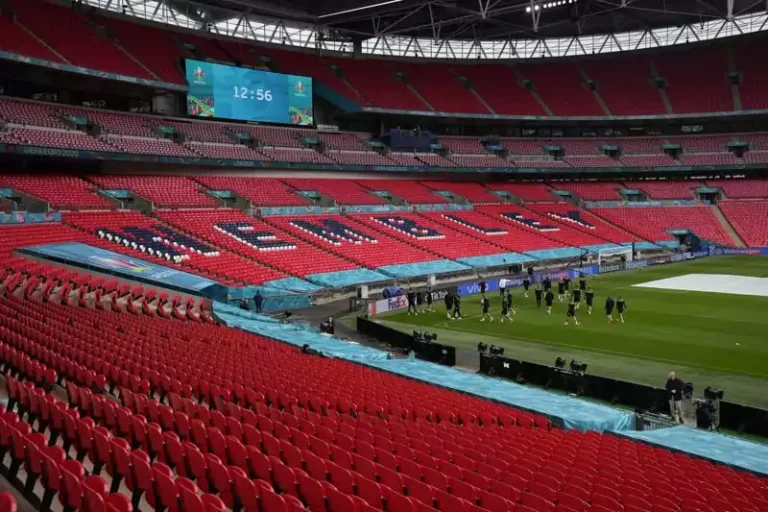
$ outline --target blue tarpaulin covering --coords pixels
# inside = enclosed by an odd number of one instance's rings
[[[376,269],[377,271],[393,277],[400,278],[412,277],[469,270],[472,268],[460,263],[445,259],[446,260],[437,260],[415,263],[392,265],[383,266]]]
[[[534,258],[544,260],[567,259],[580,257],[582,252],[580,248],[563,248],[559,249],[551,249],[527,251],[524,253]]]
[[[477,268],[481,268],[529,262],[536,260],[531,256],[513,252],[509,253],[505,253],[492,255],[461,258],[459,258],[455,261]]]
[[[597,253],[601,250],[606,249],[617,249],[622,246],[616,244],[610,243],[605,243],[607,244],[602,244],[586,246],[582,246],[581,249],[587,250],[591,252]]]
[[[308,291],[299,292],[265,286],[245,286],[247,287],[231,288],[228,289],[228,298],[230,304],[235,304],[239,307],[241,303],[242,299],[246,299],[250,309],[255,309],[255,305],[254,298],[257,292],[263,296],[263,302],[262,307],[264,312],[294,310],[312,306],[311,296]]]
[[[328,288],[340,288],[368,283],[388,281],[393,278],[368,269],[354,269],[352,270],[313,274],[306,276],[308,280]]]
[[[320,334],[303,326],[278,323],[271,319],[264,321],[262,317],[223,304],[215,303],[213,310],[217,318],[227,325],[299,346],[306,344],[330,357],[337,357],[415,379],[483,397],[547,416],[557,425],[570,429],[605,431],[610,430],[625,430],[634,427],[634,413],[624,411],[521,385],[505,380],[499,380],[475,374],[470,374],[447,367],[418,360],[387,359],[385,352]]]
[[[264,288],[277,290],[284,292],[293,292],[312,293],[323,289],[323,287],[306,281],[296,277],[283,278],[283,279],[268,281],[264,283]]]
[[[768,476],[768,445],[755,443],[722,434],[681,426],[671,428],[659,429],[648,431],[622,431],[615,434],[673,450],[683,452],[728,465]]]
[[[635,242],[634,244],[635,250],[641,250],[639,251],[648,250],[659,250],[660,248],[659,246],[650,242],[646,242]],[[633,242],[626,242],[621,245],[627,246],[631,246]]]
[[[226,300],[227,287],[213,280],[141,259],[131,257],[78,242],[65,242],[24,248],[20,252],[33,256],[95,271],[195,295],[202,295],[218,300]]]

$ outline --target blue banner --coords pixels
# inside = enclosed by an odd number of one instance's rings
[[[569,277],[572,279],[576,279],[582,274],[585,276],[596,275],[599,273],[599,269],[598,265],[587,265],[589,266],[584,266],[580,268],[573,269],[569,269]]]
[[[599,268],[599,272],[600,274],[613,272],[619,271],[624,269],[624,265],[622,264],[610,264],[606,265],[601,265]]]
[[[308,207],[265,207],[260,209],[261,215],[266,216],[304,215],[336,214],[341,212],[340,208],[334,207],[327,208],[307,206]]]
[[[481,293],[480,282],[476,282],[472,283],[467,283],[459,285],[457,289],[460,295],[471,295]],[[499,291],[499,279],[491,279],[486,281],[486,291],[490,292]]]
[[[699,200],[667,200],[663,201],[658,200],[654,201],[587,201],[584,203],[586,208],[609,207],[648,207],[671,206],[696,206],[709,203]]]
[[[26,224],[49,223],[61,223],[61,212],[30,213],[26,212],[13,212],[11,213],[0,213],[0,225],[15,224]]]
[[[573,280],[578,279],[582,274],[585,276],[597,275],[600,268],[596,265],[590,265],[579,268],[575,268],[534,272],[531,281],[531,285],[543,282],[547,277],[552,281],[557,281],[566,277]],[[504,281],[504,288],[510,288],[521,287],[528,273],[486,280],[486,292],[492,292],[499,291],[500,287],[500,281]],[[480,282],[479,282],[467,283],[458,286],[459,293],[463,295],[469,295],[481,293]]]
[[[355,213],[377,213],[400,212],[411,212],[414,208],[418,211],[428,212],[431,211],[468,211],[473,209],[473,205],[453,204],[436,204],[432,205],[418,205],[414,206],[402,205],[367,205],[332,207],[319,207],[315,206],[297,207],[264,207],[259,209],[263,216],[307,215],[337,214],[344,213],[352,214]]]
[[[650,265],[649,261],[647,260],[634,260],[630,261],[625,262],[625,269],[628,270],[642,268],[644,268]]]
[[[372,205],[350,206],[346,206],[342,207],[342,211],[348,213],[375,213],[398,212],[405,212],[410,210],[409,206],[390,205]]]
[[[134,258],[78,242],[67,242],[28,247],[20,251],[25,254],[66,264],[142,282],[187,293],[219,298],[222,294],[226,298],[226,287],[210,279],[142,260]]]
[[[716,256],[727,255],[768,255],[768,248],[735,248],[713,247],[709,247],[710,255]]]
[[[472,210],[473,206],[469,204],[423,204],[421,205],[416,205],[416,210],[428,212],[429,211],[451,211]]]

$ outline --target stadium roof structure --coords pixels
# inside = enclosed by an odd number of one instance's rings
[[[231,36],[296,47],[352,52],[357,45],[363,54],[405,57],[451,59],[526,59],[575,56],[648,49],[729,37],[768,30],[767,0],[323,0],[294,0],[290,3],[270,0],[81,0],[86,4],[164,23]]]

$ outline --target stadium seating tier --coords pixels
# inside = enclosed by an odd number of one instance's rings
[[[552,194],[552,189],[547,184],[541,183],[488,183],[488,188],[499,191],[505,191],[525,201],[553,201],[557,198]]]
[[[194,157],[198,156],[187,147],[176,143],[168,139],[156,139],[110,136],[107,140],[112,147],[122,152],[140,154],[180,157]]]
[[[489,191],[489,189],[480,184],[469,182],[428,181],[420,182],[427,187],[437,192],[444,191],[450,192],[472,203],[496,203],[500,202],[500,198]]]
[[[581,64],[588,78],[596,84],[597,90],[612,115],[657,115],[664,112],[664,107],[661,95],[652,82],[650,67],[645,57],[624,56],[608,60],[584,60]],[[616,69],[622,70],[617,74]]]
[[[375,269],[381,266],[414,263],[433,260],[437,257],[409,243],[402,242],[396,238],[374,230],[364,224],[357,222],[353,216],[325,215],[314,215],[310,216],[266,217],[265,222],[306,241],[324,250],[355,261],[362,266]]]
[[[618,183],[596,182],[565,182],[561,183],[555,183],[551,184],[555,189],[566,190],[571,192],[582,199],[588,201],[602,201],[621,200],[618,190],[623,187]]]
[[[72,430],[54,421],[49,429],[82,454],[97,444],[90,457],[94,463],[106,463],[124,453],[128,464],[109,466],[104,478],[112,482],[126,479],[129,490],[136,489],[130,467],[145,468],[147,503],[196,498],[202,504],[196,509],[185,503],[184,510],[225,510],[225,502],[256,503],[266,512],[310,509],[314,511],[383,510],[403,512],[432,509],[454,512],[478,510],[678,510],[754,510],[765,502],[765,483],[751,475],[614,436],[552,429],[545,419],[468,396],[335,359],[318,359],[274,341],[216,326],[145,316],[130,324],[120,314],[5,296],[0,297],[0,328],[6,334],[0,354],[17,376],[9,379],[12,412],[0,416],[0,425],[20,433],[7,437],[12,461],[39,440],[22,416],[40,409],[72,418]],[[36,386],[33,368],[52,378],[78,360],[83,371],[67,373],[67,404]],[[42,451],[65,468],[83,468],[56,446]],[[101,396],[108,384],[119,384],[119,404]],[[170,389],[164,404],[155,399],[161,385]],[[49,486],[49,471],[43,473],[43,487]],[[151,462],[154,455],[165,462]]]
[[[0,43],[0,50],[54,62],[62,62],[62,59],[39,41],[32,36],[17,23],[4,13],[0,15]]]
[[[646,193],[650,199],[659,200],[690,199],[693,197],[693,190],[701,186],[702,183],[694,181],[657,180],[659,181],[641,181],[633,182],[625,181],[624,184],[626,189],[637,189]]]
[[[763,200],[757,201],[723,201],[719,203],[719,207],[736,232],[747,246],[752,247],[768,247],[768,201]]]
[[[205,175],[193,177],[195,180],[202,184],[210,190],[231,191],[252,202],[256,206],[308,206],[308,201],[294,193],[294,189],[279,179],[262,177],[256,178],[215,176]]]
[[[354,214],[351,218],[377,231],[438,255],[443,258],[453,259],[467,257],[497,254],[504,252],[499,245],[494,244],[490,237],[483,241],[470,234],[460,226],[450,228],[441,223],[431,214],[420,215],[396,212],[397,213],[365,214]]]
[[[733,246],[734,242],[728,233],[716,217],[709,205],[680,207],[668,206],[649,206],[640,208],[626,207],[604,208],[595,208],[591,210],[604,219],[644,239],[652,242],[665,241],[673,241],[676,239],[667,231],[677,229],[690,230],[703,240],[718,243],[727,246]]]
[[[0,119],[15,124],[36,126],[60,129],[64,129],[68,126],[60,117],[55,109],[51,104],[25,101],[6,98],[0,98]]]
[[[512,204],[497,206],[480,206],[475,209],[482,214],[506,225],[512,225],[528,233],[529,244],[537,243],[530,241],[533,236],[541,239],[534,249],[545,249],[561,247],[577,247],[606,244],[608,240],[589,233],[587,229],[579,230],[560,218],[554,218],[544,213],[539,213],[531,209]],[[547,211],[557,208],[555,204],[550,206]],[[568,211],[579,211],[573,208]],[[546,208],[542,206],[539,210]],[[534,250],[532,246],[529,250]]]
[[[287,273],[302,277],[311,274],[350,270],[358,268],[355,264],[333,255],[313,245],[276,230],[267,224],[236,210],[203,210],[185,211],[180,210],[159,212],[159,217],[182,230],[222,247],[230,251]]]
[[[754,52],[762,52],[768,46],[765,41],[752,41],[746,44],[734,44],[732,51],[733,56],[737,69],[741,71],[742,81],[739,86],[743,109],[764,109],[768,108],[768,95],[765,90],[764,84],[768,81],[768,70],[757,60],[753,58]]]
[[[318,192],[331,198],[341,205],[361,205],[384,204],[384,200],[380,197],[370,193],[370,191],[359,184],[353,181],[329,179],[301,179],[293,178],[284,181],[290,186],[298,191]]]
[[[217,207],[217,202],[200,191],[200,186],[193,181],[185,177],[169,176],[105,176],[92,178],[102,189],[121,190],[129,190],[151,201],[158,207]]]
[[[456,68],[456,72],[469,80],[473,89],[478,92],[494,111],[497,115],[519,115],[542,116],[547,114],[529,91],[519,84],[519,80],[511,67],[505,65],[487,64],[478,64],[476,65],[464,65]]]
[[[517,211],[514,206],[484,206],[470,212],[450,212],[425,214],[431,219],[445,226],[461,232],[465,235],[484,242],[491,242],[501,247],[506,251],[517,252],[522,252],[546,249],[564,248],[568,245],[543,236],[534,230],[529,230],[525,226],[512,223],[499,214]]]
[[[356,59],[333,57],[328,61],[341,69],[343,74],[355,89],[360,92],[365,99],[366,106],[393,109],[422,111],[429,110],[428,106],[402,82],[394,74],[387,62],[378,60]]]
[[[273,60],[278,71],[303,76],[310,76],[331,88],[336,92],[349,99],[362,103],[363,99],[358,91],[353,88],[343,79],[336,74],[330,64],[324,58],[312,53],[299,52],[265,47],[257,47],[256,52]]]
[[[73,4],[68,7],[35,0],[15,0],[10,2],[19,21],[36,35],[40,40],[44,41],[71,63],[88,68],[107,71],[127,76],[148,79],[154,78],[145,69],[121,50],[105,37],[95,32],[87,23],[84,14],[76,8],[81,4]]]
[[[537,213],[551,221],[555,221],[574,230],[585,233],[590,237],[596,237],[608,242],[619,244],[630,242],[642,241],[639,237],[617,227],[593,215],[587,210],[576,207],[572,204],[560,203],[553,204],[532,204],[526,205],[527,209]],[[591,245],[582,240],[578,245]]]
[[[178,265],[187,270],[226,284],[262,284],[267,281],[285,278],[284,274],[272,268],[266,267],[192,237],[137,212],[88,212],[68,213],[63,216],[63,222],[82,231],[80,241],[129,256],[158,261],[162,264],[174,266]],[[155,254],[149,254],[148,249],[142,250],[142,246],[155,249]],[[129,244],[122,243],[122,239],[128,240]]]
[[[74,65],[146,79],[182,84],[184,80],[180,62],[186,57],[210,58],[215,61],[237,63],[312,77],[342,95],[365,106],[413,110],[429,110],[429,106],[405,84],[410,83],[437,111],[486,113],[488,109],[458,78],[463,77],[495,113],[505,115],[547,115],[541,105],[520,83],[521,77],[532,79],[535,90],[555,115],[606,115],[586,82],[590,79],[611,113],[615,115],[666,115],[659,91],[651,81],[652,59],[672,105],[672,113],[690,113],[732,111],[734,107],[728,76],[728,50],[734,54],[734,69],[744,78],[739,85],[744,109],[762,109],[767,101],[759,86],[764,80],[762,68],[746,56],[764,43],[751,43],[747,49],[741,44],[682,52],[675,49],[661,51],[649,58],[632,56],[584,59],[576,63],[555,61],[546,65],[524,63],[518,67],[520,76],[509,66],[493,64],[412,64],[408,62],[321,56],[300,49],[288,50],[264,46],[252,48],[237,41],[199,35],[138,23],[103,11],[85,12],[79,6],[65,6],[34,0],[28,1],[16,0],[10,4],[18,22],[4,14],[0,19],[0,48],[26,56],[61,61],[45,44]],[[44,43],[29,34],[25,27]],[[565,88],[570,94],[559,94]]]
[[[730,86],[727,81],[728,69],[727,52],[721,48],[716,49],[664,52],[655,57],[659,75],[665,79],[665,89],[674,113],[726,112],[734,109]]]
[[[399,71],[404,72],[408,81],[431,106],[438,112],[450,112],[484,114],[489,114],[488,109],[460,82],[450,66],[443,64],[418,64],[399,62],[392,66]]]
[[[184,56],[178,45],[173,39],[173,34],[163,30],[107,16],[99,16],[95,18],[115,37],[118,43],[152,71],[159,79],[170,83],[179,84],[185,83],[179,63]]]
[[[0,188],[4,187],[16,189],[49,202],[53,208],[70,209],[108,209],[113,208],[113,204],[96,193],[95,186],[90,184],[83,180],[73,176],[59,175],[0,175]]]
[[[438,195],[434,194],[432,190],[415,181],[399,180],[365,179],[367,180],[359,180],[358,183],[370,191],[384,191],[388,192],[394,196],[399,197],[412,204],[425,204],[444,203],[448,200]]]
[[[768,180],[754,179],[741,179],[739,180],[711,180],[707,181],[707,186],[721,189],[729,199],[742,198],[764,198],[768,197]]]
[[[605,116],[593,94],[588,88],[580,71],[577,67],[569,63],[552,62],[546,65],[528,64],[519,66],[520,74],[533,81],[535,90],[550,109],[555,116]],[[569,92],[563,95],[564,90]]]

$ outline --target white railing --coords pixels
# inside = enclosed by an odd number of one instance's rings
[[[665,47],[724,38],[768,30],[768,14],[763,12],[691,24],[638,31],[556,38],[501,39],[492,41],[436,39],[389,34],[369,38],[362,41],[362,53],[368,55],[433,59],[502,60],[518,60],[604,54]],[[162,1],[122,0],[81,0],[86,4],[129,16],[193,30],[206,31],[220,35],[296,48],[318,49],[350,53],[354,50],[351,42],[329,40],[321,35],[329,30],[325,27],[254,16],[241,12],[231,11],[232,17],[220,21],[206,22],[209,6],[192,2],[174,2],[174,9]],[[217,14],[226,10],[217,8]]]

